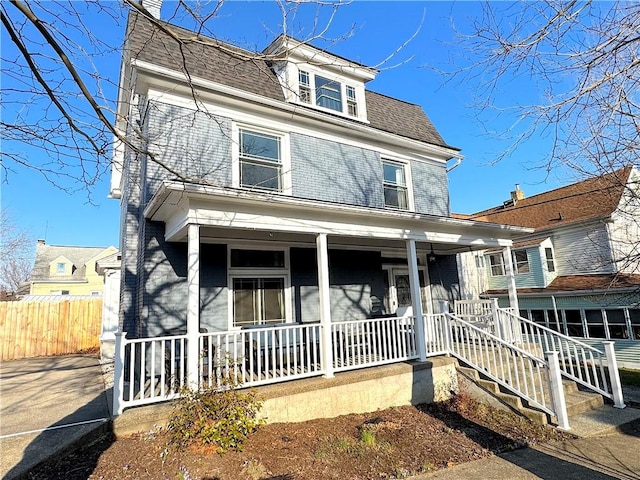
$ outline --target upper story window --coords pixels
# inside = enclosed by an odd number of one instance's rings
[[[491,276],[501,276],[505,275],[505,268],[503,256],[501,252],[489,255],[489,260]]]
[[[311,97],[310,76],[308,72],[300,70],[299,73],[299,98],[301,102],[306,103],[311,103]]]
[[[346,85],[347,108],[347,113],[352,116],[357,116],[358,114],[357,107],[356,92],[354,87]]]
[[[527,252],[526,250],[513,250],[513,262],[515,270],[515,273],[519,274],[528,273],[530,270],[529,262]]]
[[[553,252],[552,248],[545,248],[545,253],[547,269],[550,272],[555,272],[555,264],[554,259]]]
[[[66,264],[63,262],[58,262],[56,266],[56,274],[59,275],[65,275],[66,271]]]
[[[362,114],[359,108],[359,96],[360,94],[355,85],[350,85],[343,82],[338,79],[334,79],[310,72],[306,70],[298,70],[298,98],[299,102],[319,107],[353,117],[357,117]]]
[[[408,189],[406,179],[405,165],[395,162],[383,161],[383,182],[385,206],[405,210],[409,208],[408,199]]]
[[[240,186],[273,191],[282,191],[282,154],[281,137],[245,129],[239,129],[240,167]]]
[[[341,83],[316,75],[315,80],[316,105],[340,112],[342,112],[342,104]]]

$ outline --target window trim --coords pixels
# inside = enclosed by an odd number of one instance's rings
[[[514,272],[516,275],[520,275],[524,274],[531,273],[531,263],[529,259],[528,249],[524,248],[512,250],[512,259]],[[527,270],[521,273],[518,265],[524,265],[526,262],[518,262],[516,258],[516,253],[524,252],[526,259]]]
[[[292,291],[290,265],[290,250],[289,246],[256,244],[227,244],[227,299],[228,327],[229,331],[240,331],[243,327],[234,325],[234,295],[233,282],[235,278],[284,278],[284,310],[285,316],[283,324],[288,324],[293,323]],[[273,268],[231,267],[231,250],[245,250],[284,251],[284,268]]]
[[[415,209],[413,194],[411,171],[411,166],[410,162],[399,160],[384,155],[381,159],[381,172],[383,203],[385,209],[400,211],[414,211]],[[384,192],[388,184],[384,178],[384,169],[385,163],[402,167],[404,175],[407,207],[406,208],[396,207],[391,205],[387,205]]]
[[[555,264],[555,258],[553,250],[553,248],[549,247],[544,247],[545,264],[548,272],[551,273],[555,273],[556,269]],[[551,265],[551,268],[549,268],[549,265]]]
[[[292,96],[296,102],[302,105],[306,105],[323,112],[340,115],[346,118],[357,119],[366,122],[366,113],[364,108],[359,107],[365,103],[364,90],[358,83],[344,76],[337,75],[332,72],[324,70],[308,65],[302,65],[296,68],[298,75],[298,79],[295,85],[291,85],[292,89],[296,89]],[[317,101],[317,96],[316,77],[318,76],[328,81],[337,83],[339,86],[341,109],[337,110],[319,105]],[[309,102],[302,101],[301,86],[303,88],[307,87],[310,93]],[[308,86],[301,82],[301,74],[308,74]],[[352,102],[355,107],[356,114],[352,115],[349,111],[349,103]],[[354,93],[352,98],[349,94],[350,89]]]
[[[256,126],[246,123],[232,122],[232,187],[250,191],[262,192],[274,194],[287,195],[292,195],[291,161],[290,150],[290,138],[289,133]],[[241,166],[240,145],[241,140],[240,135],[241,130],[264,135],[279,137],[280,141],[280,146],[281,190],[274,190],[257,187],[243,186],[240,183],[240,170]]]
[[[487,264],[488,264],[489,275],[492,277],[499,277],[506,276],[506,264],[502,250],[501,252],[491,253],[487,254],[488,260]],[[502,273],[494,274],[494,264],[491,261],[492,257],[499,257],[500,261],[499,265],[496,264],[495,266],[500,266]]]

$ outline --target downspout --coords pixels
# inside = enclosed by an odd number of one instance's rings
[[[449,173],[460,165],[463,159],[463,157],[456,157],[456,161],[454,165],[451,166],[446,168],[446,173]]]

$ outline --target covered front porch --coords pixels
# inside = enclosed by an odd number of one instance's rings
[[[409,360],[420,360],[447,353],[444,317],[447,303],[458,298],[456,252],[493,247],[509,248],[511,237],[522,229],[405,212],[337,205],[178,183],[166,183],[144,210],[149,223],[147,245],[151,258],[160,258],[156,265],[148,261],[150,272],[172,267],[164,282],[175,283],[170,295],[159,294],[165,286],[156,279],[143,296],[143,315],[136,326],[136,335],[119,334],[116,349],[116,370],[122,370],[121,400],[115,409],[165,400],[177,396],[184,385],[191,388],[220,385],[229,378],[239,385],[250,386],[320,375],[330,378],[337,372]],[[183,277],[175,273],[181,260],[186,266]]]

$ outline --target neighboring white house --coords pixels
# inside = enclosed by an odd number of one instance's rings
[[[533,228],[533,232],[519,236],[511,249],[521,315],[565,334],[586,339],[614,339],[621,364],[640,364],[640,194],[638,169],[630,166],[622,169],[527,198],[517,186],[510,199],[502,205],[469,215],[459,216],[467,219],[515,225]],[[460,254],[459,262],[463,296],[467,298],[498,297],[503,307],[509,301],[503,251],[488,248],[484,251]]]

